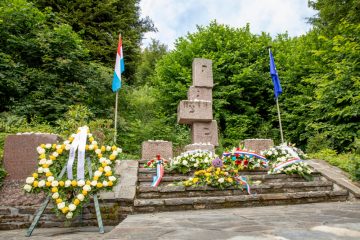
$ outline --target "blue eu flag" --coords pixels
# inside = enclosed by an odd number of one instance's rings
[[[270,73],[274,87],[274,92],[275,98],[279,98],[277,97],[282,93],[282,89],[280,83],[279,77],[277,72],[274,60],[271,50],[269,48],[270,62]]]

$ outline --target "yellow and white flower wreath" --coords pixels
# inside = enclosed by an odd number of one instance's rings
[[[67,174],[64,174],[62,178],[57,178],[63,168],[67,163],[70,148],[76,134],[72,134],[68,139],[61,144],[42,144],[36,148],[39,155],[39,161],[37,170],[32,175],[26,179],[26,184],[23,189],[27,192],[37,193],[42,191],[51,195],[55,203],[55,211],[64,214],[68,220],[73,218],[80,210],[84,203],[89,202],[89,194],[94,194],[101,190],[112,190],[112,186],[117,183],[117,178],[113,175],[113,171],[118,154],[122,152],[122,149],[115,146],[99,146],[92,135],[87,129],[87,140],[90,144],[85,146],[86,153],[86,157],[90,157],[91,161],[91,167],[94,175],[90,179],[87,164],[85,164],[85,180],[75,180],[67,179]]]

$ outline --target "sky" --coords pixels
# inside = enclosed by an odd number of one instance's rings
[[[220,24],[225,24],[230,26],[239,28],[244,27],[249,23],[251,32],[257,34],[264,32],[270,33],[271,36],[275,36],[280,33],[284,33],[287,31],[290,36],[299,36],[306,33],[312,27],[306,23],[306,18],[317,14],[314,10],[310,9],[307,5],[308,0],[141,0],[140,5],[142,17],[149,16],[158,30],[158,32],[145,34],[142,46],[146,47],[152,38],[156,39],[165,44],[171,49],[173,49],[175,40],[190,33],[196,32],[196,25],[208,26],[211,21],[215,20]]]

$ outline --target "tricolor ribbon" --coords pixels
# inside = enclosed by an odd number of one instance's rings
[[[249,195],[251,195],[251,190],[250,186],[247,181],[246,177],[242,176],[237,176],[239,177],[235,177],[235,180],[240,184],[246,187],[246,189]]]
[[[68,179],[73,179],[73,171],[72,171],[75,158],[76,151],[78,148],[78,152],[77,173],[77,180],[84,179],[84,175],[85,155],[85,149],[87,137],[87,128],[85,127],[80,127],[80,132],[76,134],[70,148],[68,161],[67,164],[67,175]]]
[[[250,158],[253,157],[260,159],[264,161],[264,164],[263,165],[267,166],[269,161],[270,160],[268,160],[263,156],[259,154],[253,152],[249,152],[240,150],[238,150],[234,152],[224,152],[223,155],[225,157],[232,155],[237,155],[235,154],[242,155],[246,155],[250,157]]]
[[[300,162],[302,162],[302,160],[298,158],[294,158],[290,159],[284,162],[282,162],[275,166],[273,170],[276,171],[280,170],[280,169],[293,164]]]
[[[157,161],[156,176],[153,176],[153,181],[151,185],[153,187],[157,187],[160,183],[164,174],[164,167],[162,159]]]

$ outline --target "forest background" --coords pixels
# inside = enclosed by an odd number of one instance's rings
[[[154,40],[145,49],[141,49],[141,41],[144,33],[157,30],[150,18],[140,18],[139,0],[6,0],[2,0],[0,6],[0,154],[2,159],[5,136],[19,132],[42,132],[55,133],[65,138],[80,126],[86,124],[98,133],[99,141],[112,142],[114,135],[113,127],[115,94],[110,91],[119,32],[123,37],[123,49],[126,69],[123,75],[123,86],[119,92],[119,113],[117,143],[124,151],[122,158],[133,159],[139,158],[142,141],[160,139],[174,142],[175,153],[180,153],[185,145],[190,143],[189,127],[176,124],[176,109],[180,100],[186,99],[187,90],[191,83],[191,65],[194,58],[205,58],[213,60],[214,87],[213,92],[214,119],[218,121],[220,136],[219,153],[228,148],[239,145],[240,140],[248,138],[272,138],[278,145],[280,137],[272,83],[269,73],[269,62],[268,47],[272,47],[283,90],[279,100],[282,116],[283,128],[286,141],[296,144],[313,157],[321,158],[348,171],[354,179],[360,179],[360,17],[360,0],[326,0],[308,1],[309,6],[318,11],[317,15],[307,20],[312,24],[312,30],[299,37],[291,37],[286,33],[271,37],[269,33],[253,34],[250,25],[234,28],[213,21],[207,26],[198,26],[197,31],[176,40],[174,50],[169,51],[166,45]],[[6,173],[0,166],[0,183]]]

